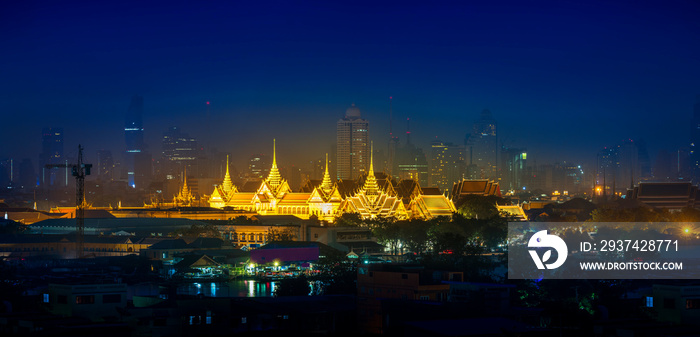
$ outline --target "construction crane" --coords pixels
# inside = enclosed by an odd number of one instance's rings
[[[90,175],[92,164],[87,164],[83,163],[83,158],[82,154],[83,150],[82,145],[78,145],[78,164],[47,164],[45,168],[70,168],[72,172],[72,176],[76,178],[76,247],[76,258],[84,258],[84,212],[85,204],[84,181],[86,175]]]

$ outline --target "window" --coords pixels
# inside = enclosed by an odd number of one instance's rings
[[[700,299],[687,299],[686,302],[686,309],[700,309]]]
[[[103,295],[103,303],[120,303],[121,301],[121,294],[107,294]]]
[[[402,274],[401,277],[403,279],[408,279],[408,274]]]
[[[671,298],[667,298],[665,299],[664,300],[664,308],[667,309],[675,309],[675,299]]]
[[[49,303],[49,301],[50,295],[48,294],[43,294],[43,303]]]
[[[93,295],[78,295],[80,296],[76,296],[76,304],[94,304],[95,300],[95,296]]]
[[[315,233],[314,236],[314,238],[318,238],[318,233]]]
[[[429,296],[427,296],[423,295],[425,296],[420,296],[420,300],[429,300]]]
[[[651,296],[647,296],[646,299],[646,307],[650,307],[649,308],[653,307],[653,297]]]

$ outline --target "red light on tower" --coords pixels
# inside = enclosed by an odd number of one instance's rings
[[[205,103],[208,105],[211,103],[208,101]]]

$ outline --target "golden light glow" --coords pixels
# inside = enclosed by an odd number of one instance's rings
[[[268,177],[262,181],[256,192],[240,192],[231,182],[228,170],[228,157],[226,174],[223,184],[216,186],[209,199],[209,206],[217,208],[230,207],[234,209],[257,213],[263,215],[292,215],[302,219],[309,219],[312,215],[322,221],[334,222],[336,217],[346,212],[358,213],[365,219],[377,217],[395,217],[399,219],[407,219],[411,217],[430,218],[439,215],[451,215],[455,210],[452,201],[443,195],[422,197],[422,191],[416,182],[414,196],[407,203],[399,197],[390,181],[377,181],[373,166],[373,156],[370,155],[370,163],[364,185],[352,195],[344,198],[338,189],[338,183],[331,180],[328,167],[328,160],[326,155],[326,166],[322,182],[310,192],[293,192],[286,180],[282,178],[277,167],[276,156],[276,141],[273,141],[273,163]]]

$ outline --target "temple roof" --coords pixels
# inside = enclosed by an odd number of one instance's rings
[[[232,195],[229,201],[245,201],[252,202],[253,197],[256,193],[244,192],[240,192]]]
[[[474,194],[487,196],[492,195],[501,196],[499,184],[496,182],[487,179],[483,179],[469,180],[464,179],[463,181],[457,182],[453,185],[452,196],[457,197],[464,195]]]
[[[442,193],[438,187],[421,187],[422,194],[425,196],[426,195],[442,195]]]

